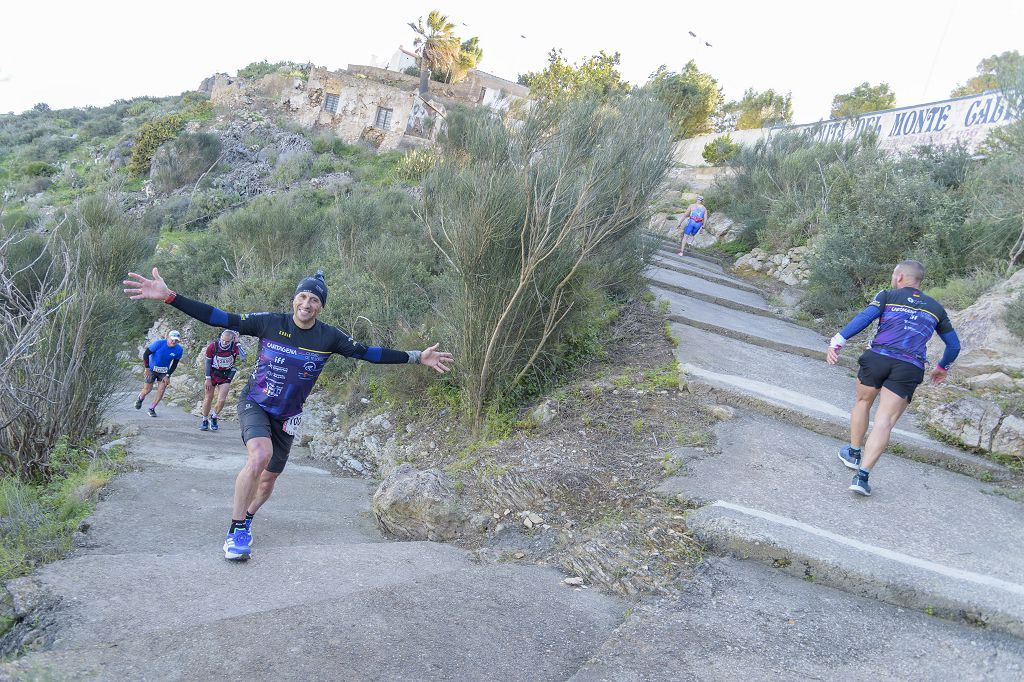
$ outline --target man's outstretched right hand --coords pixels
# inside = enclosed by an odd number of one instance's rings
[[[132,272],[128,272],[128,279],[122,281],[125,286],[124,292],[133,300],[166,300],[172,292],[159,274],[158,270],[155,266],[152,270],[153,279],[148,279],[141,275]]]

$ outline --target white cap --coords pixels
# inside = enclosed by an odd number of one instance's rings
[[[180,332],[176,330],[172,330],[167,337],[180,340],[181,336]]]

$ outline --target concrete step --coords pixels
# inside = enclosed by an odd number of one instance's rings
[[[764,290],[740,278],[727,274],[716,274],[705,268],[696,267],[684,260],[672,260],[656,257],[651,264],[659,268],[693,276],[697,276],[707,281],[711,281],[754,294],[763,295]]]
[[[815,331],[788,321],[768,317],[707,302],[657,286],[650,286],[653,294],[669,301],[669,320],[686,324],[727,337],[741,340],[761,346],[808,357],[819,358],[823,356],[827,347],[827,339]]]
[[[692,267],[699,268],[718,275],[726,274],[722,263],[716,258],[702,254],[698,251],[691,249],[688,250],[685,256],[678,256],[677,246],[675,247],[660,249],[655,253],[655,257],[671,262],[690,265]]]
[[[1024,505],[997,494],[996,486],[903,458],[884,456],[872,472],[873,495],[866,499],[847,490],[853,475],[837,458],[841,441],[759,415],[741,412],[738,418],[716,426],[717,452],[683,458],[685,474],[665,480],[658,491],[706,505],[687,514],[690,529],[715,552],[765,562],[792,574],[851,593],[926,612],[980,624],[1024,638]]]
[[[1024,638],[1024,585],[975,572],[962,570],[877,546],[809,524],[759,510],[724,502],[717,502],[712,505],[689,513],[687,518],[691,532],[714,551],[736,557],[767,563],[792,575],[872,599]]]
[[[794,577],[752,561],[710,557],[679,599],[635,605],[628,619],[572,678],[573,682],[644,680],[848,680],[995,680],[1018,679],[1024,674],[1024,642],[1004,634],[972,628],[845,593]]]
[[[750,344],[685,325],[671,324],[672,333],[680,343],[673,351],[688,381],[701,385],[716,401],[751,409],[844,441],[848,439],[850,410],[854,404],[856,374],[855,370],[825,364],[822,355],[810,358]],[[950,447],[929,437],[911,408],[893,431],[890,452],[976,477],[1005,479],[1012,475],[1005,467],[990,460]],[[857,349],[849,348],[845,350],[851,356],[858,354]],[[926,385],[918,391],[931,390]]]
[[[659,268],[651,268],[647,274],[647,284],[698,300],[761,316],[784,319],[778,310],[769,306],[759,295],[703,280],[698,277],[690,277]]]

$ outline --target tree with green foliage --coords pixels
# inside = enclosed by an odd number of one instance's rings
[[[620,53],[609,54],[602,50],[597,54],[581,60],[575,64],[571,64],[565,60],[562,50],[553,48],[548,55],[548,66],[540,72],[528,72],[519,76],[519,83],[530,87],[532,97],[543,100],[560,101],[597,97],[605,101],[628,92],[631,86],[623,79],[618,69],[621,57]]]
[[[439,73],[452,70],[458,62],[462,45],[454,32],[455,24],[449,21],[447,16],[442,14],[437,10],[432,10],[425,20],[421,17],[415,22],[408,22],[409,27],[417,34],[413,44],[418,48],[420,73],[419,94],[423,95],[428,91],[430,72]]]
[[[830,114],[832,118],[856,117],[867,113],[889,109],[894,106],[896,98],[888,83],[883,83],[873,86],[867,80],[847,93],[834,95]]]
[[[723,101],[722,91],[716,80],[709,74],[699,71],[694,61],[690,60],[680,72],[670,72],[665,65],[661,65],[651,76],[647,86],[654,96],[666,104],[669,110],[670,121],[675,139],[689,138],[713,131],[711,116]]]
[[[976,94],[1005,87],[1006,75],[1015,73],[1024,68],[1024,55],[1014,50],[985,58],[977,66],[977,75],[972,77],[964,84],[952,89],[951,97],[958,97]]]
[[[716,118],[715,129],[720,131],[753,129],[777,126],[792,122],[792,93],[778,93],[771,88],[760,93],[749,87],[740,100],[731,102],[722,107]]]

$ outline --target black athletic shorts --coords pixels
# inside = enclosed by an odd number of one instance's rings
[[[286,465],[294,437],[284,432],[285,421],[273,418],[265,412],[259,404],[249,400],[243,400],[237,405],[243,443],[247,443],[251,439],[257,437],[269,437],[272,441],[273,453],[266,470],[272,473],[281,473]]]
[[[169,377],[169,373],[159,373],[155,372],[151,369],[147,369],[144,381],[145,384],[150,384],[162,381],[164,378]]]
[[[879,389],[884,387],[911,403],[916,387],[921,384],[924,378],[924,370],[911,363],[867,350],[859,357],[859,365],[858,380],[864,385]]]

